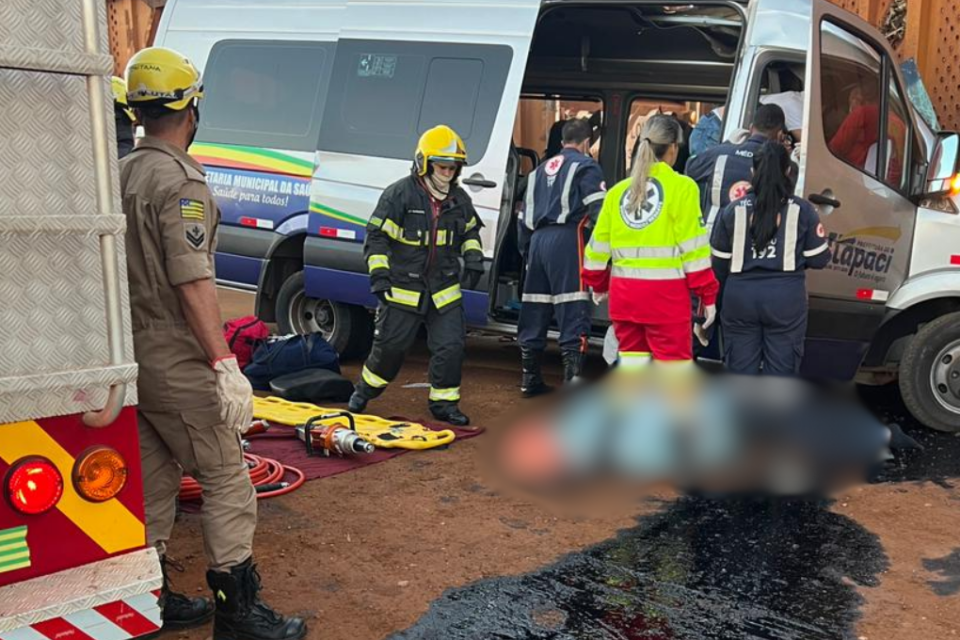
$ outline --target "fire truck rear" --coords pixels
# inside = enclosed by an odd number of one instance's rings
[[[146,546],[136,418],[136,366],[133,357],[123,241],[125,219],[120,212],[112,99],[108,85],[113,63],[108,53],[105,0],[3,0],[0,7],[0,640],[119,640],[156,633],[161,625],[158,604],[161,575],[157,552]]]

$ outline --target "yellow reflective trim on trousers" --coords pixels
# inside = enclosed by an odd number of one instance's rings
[[[396,287],[391,287],[390,291],[386,295],[387,299],[392,302],[409,306],[415,307],[419,306],[421,293],[417,291],[406,290]]]
[[[460,399],[460,387],[444,389],[431,388],[429,396],[429,400],[434,401],[443,401],[458,402]]]
[[[371,273],[378,269],[389,269],[389,257],[385,255],[379,254],[377,255],[372,255],[367,259],[369,273]]]
[[[145,525],[116,498],[100,503],[92,503],[83,499],[75,492],[71,480],[75,458],[64,449],[36,422],[30,421],[5,425],[0,428],[0,458],[9,465],[26,456],[41,456],[51,461],[58,469],[64,479],[64,492],[56,508],[107,553],[115,553],[143,546],[146,542]],[[126,490],[138,490],[137,486]]]
[[[471,239],[464,242],[462,246],[461,252],[464,254],[470,251],[482,251],[482,246],[480,241]]]
[[[362,379],[370,386],[374,388],[384,388],[388,386],[389,382],[378,376],[368,369],[365,364],[362,370]]]
[[[440,309],[462,298],[462,292],[459,284],[458,284],[433,294],[432,299],[437,309]]]

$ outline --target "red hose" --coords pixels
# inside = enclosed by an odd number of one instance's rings
[[[284,495],[293,491],[305,483],[305,474],[298,469],[282,464],[276,460],[245,453],[244,458],[250,467],[249,474],[254,487],[258,487],[282,482],[284,477],[290,475],[296,477],[288,486],[269,491],[257,493],[257,499],[265,499]],[[200,485],[194,478],[184,475],[181,481],[180,501],[200,501],[202,497],[202,489]]]

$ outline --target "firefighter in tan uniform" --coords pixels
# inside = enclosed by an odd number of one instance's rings
[[[157,547],[162,557],[172,531],[182,471],[197,479],[203,489],[202,529],[209,567],[207,578],[216,603],[171,592],[165,576],[161,598],[164,629],[195,627],[215,616],[213,640],[292,640],[304,637],[307,628],[301,619],[281,617],[259,599],[260,579],[252,560],[252,543],[257,520],[256,498],[242,454],[240,437],[252,420],[252,390],[222,336],[214,278],[214,248],[219,215],[201,166],[187,154],[199,121],[198,104],[203,95],[200,74],[186,58],[170,49],[148,48],[133,56],[126,70],[128,101],[147,134],[121,164],[121,187],[127,224],[126,241],[135,351],[139,367],[139,420],[148,543]]]

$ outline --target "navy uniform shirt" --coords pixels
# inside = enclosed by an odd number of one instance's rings
[[[754,156],[768,139],[765,135],[756,134],[741,144],[725,143],[714,147],[693,158],[687,163],[685,173],[697,183],[700,190],[701,200],[701,210],[708,227],[712,227],[719,212],[730,203],[743,197],[750,186]]]
[[[830,260],[830,252],[825,230],[813,205],[800,198],[790,197],[780,210],[781,221],[776,233],[770,243],[759,251],[754,247],[754,241],[750,231],[750,223],[757,198],[751,193],[744,198],[729,205],[719,214],[712,230],[711,245],[715,268],[721,276],[729,274],[801,276],[806,268],[821,269],[827,266]]]
[[[603,172],[599,164],[590,157],[570,148],[564,148],[561,153],[543,162],[529,178],[524,205],[518,221],[521,252],[525,252],[532,234],[536,229],[553,224],[578,226],[586,217],[595,223],[603,203],[605,192]]]

